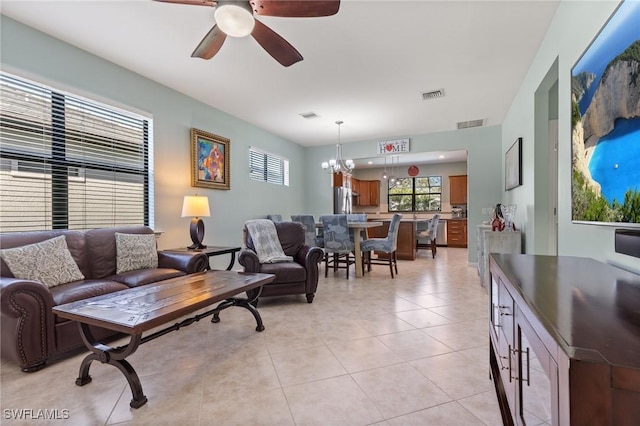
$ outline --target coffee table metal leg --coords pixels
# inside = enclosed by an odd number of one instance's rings
[[[265,328],[260,314],[252,303],[256,301],[259,297],[263,288],[261,286],[260,289],[256,292],[254,297],[250,299],[246,298],[231,298],[227,299],[219,304],[213,311],[213,316],[211,320],[212,323],[216,323],[220,322],[219,313],[223,310],[233,306],[239,306],[244,308],[250,311],[256,320],[257,324],[256,331],[262,332]]]
[[[128,381],[132,394],[132,399],[129,405],[133,408],[138,408],[142,406],[147,402],[147,398],[143,392],[140,380],[135,370],[125,358],[135,352],[140,344],[143,336],[139,334],[130,335],[130,340],[128,344],[124,346],[116,348],[111,347],[98,342],[93,335],[88,325],[83,323],[78,323],[81,336],[83,341],[92,353],[86,356],[82,362],[79,371],[79,375],[76,381],[76,385],[83,386],[91,382],[91,378],[89,371],[92,362],[97,360],[103,363],[111,365],[119,369]]]

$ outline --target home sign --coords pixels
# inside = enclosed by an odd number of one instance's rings
[[[409,139],[400,139],[398,140],[382,141],[378,142],[377,154],[382,155],[386,154],[390,154],[405,153],[410,151],[409,146]]]

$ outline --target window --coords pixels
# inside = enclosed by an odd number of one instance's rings
[[[428,177],[400,178],[393,183],[389,180],[388,189],[388,210],[396,212],[410,212],[441,211],[442,176],[426,176]]]
[[[85,99],[5,73],[0,73],[0,232],[58,229],[86,229],[126,225],[152,225],[153,209],[152,197],[153,177],[150,136],[151,121],[144,117]]]
[[[250,174],[251,180],[266,182],[285,186],[289,186],[289,163],[288,159],[254,148],[250,148],[249,152]]]

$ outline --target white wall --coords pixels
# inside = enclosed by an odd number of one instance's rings
[[[23,25],[1,15],[1,63],[3,70],[92,99],[143,112],[153,117],[153,134],[155,146],[155,230],[164,231],[158,242],[160,248],[185,246],[191,243],[188,230],[190,219],[180,217],[183,196],[197,194],[209,196],[212,218],[203,218],[206,228],[205,243],[212,245],[241,245],[242,225],[246,220],[277,212],[286,216],[304,210],[304,148],[116,65]],[[190,187],[190,129],[193,127],[231,139],[231,190],[227,191]],[[290,188],[249,180],[248,150],[252,145],[291,159]],[[215,258],[213,264],[217,267],[227,266],[228,260]]]
[[[524,169],[523,186],[502,194],[503,203],[514,203],[518,205],[516,224],[521,223],[527,234],[525,248],[528,253],[534,252],[536,230],[534,226],[535,219],[533,215],[536,189],[534,185],[534,173],[547,173],[547,165],[534,162],[534,147],[543,138],[535,132],[534,119],[535,93],[556,61],[558,69],[558,120],[559,144],[558,151],[559,173],[558,179],[559,217],[558,254],[593,258],[640,271],[637,258],[614,253],[614,226],[573,224],[571,220],[571,171],[570,70],[616,8],[619,1],[562,1],[537,54],[510,108],[502,127],[502,153],[506,152],[517,136],[524,138],[523,161]]]

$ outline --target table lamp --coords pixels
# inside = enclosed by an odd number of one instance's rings
[[[208,197],[195,195],[196,196],[185,196],[184,198],[181,217],[193,217],[190,224],[190,233],[193,244],[187,248],[191,249],[201,249],[207,247],[202,242],[204,235],[204,224],[201,217],[210,217],[210,211]]]

